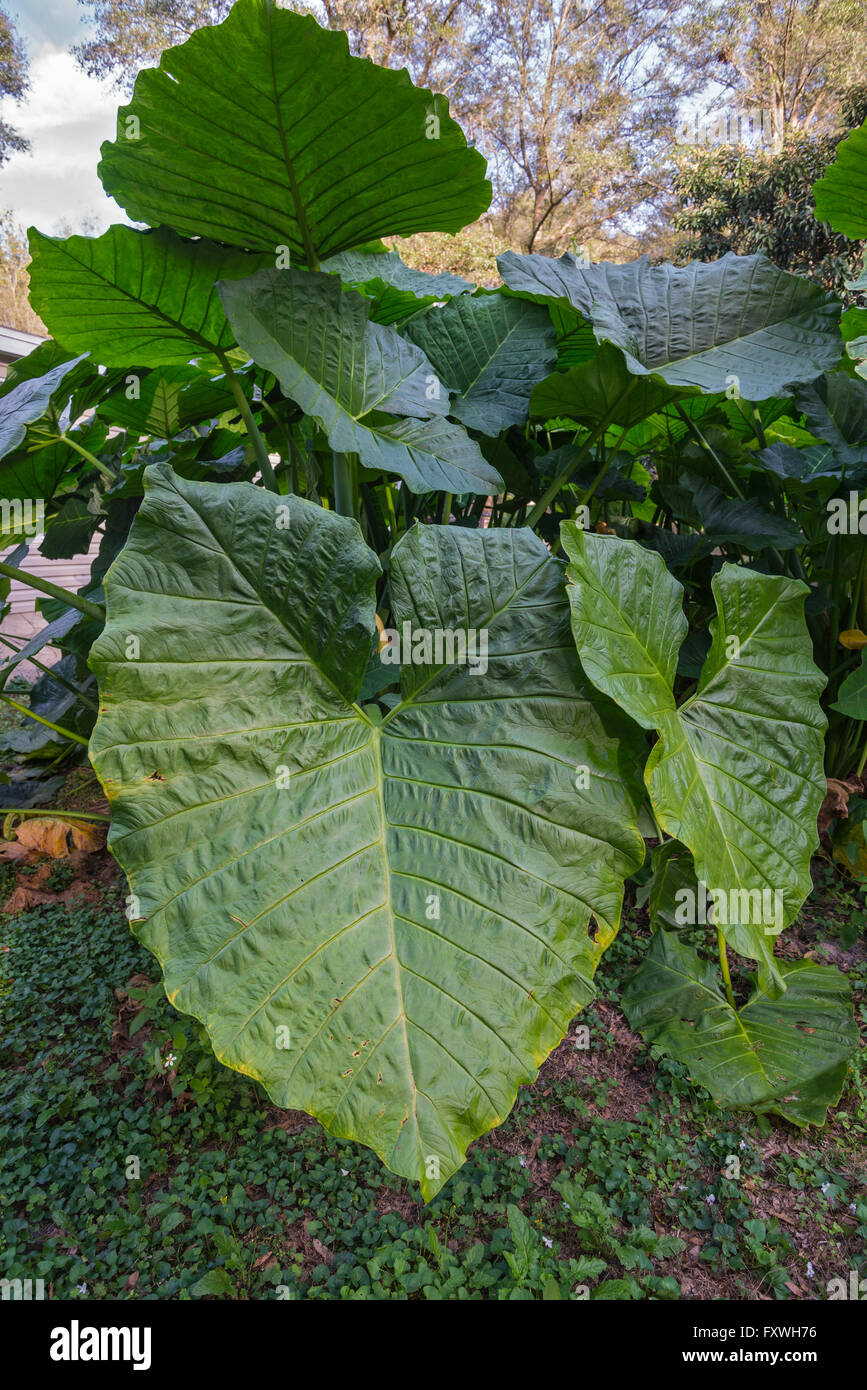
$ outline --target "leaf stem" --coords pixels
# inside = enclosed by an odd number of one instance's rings
[[[88,747],[88,740],[80,735],[50,721],[30,710],[5,694],[0,694],[0,700],[11,707],[37,722],[66,738]]]
[[[675,408],[680,417],[686,425],[689,432],[699,447],[711,457],[726,483],[740,500],[746,500],[745,494],[731,476],[716,452],[692,420],[682,408],[680,402],[675,402]]]
[[[249,437],[253,446],[265,486],[272,492],[280,492],[265,444],[255,420],[248,400],[226,354],[218,350],[217,355],[230,386]]]
[[[603,461],[600,469],[583,495],[579,499],[579,506],[585,505],[591,500],[610,467],[611,462],[621,445],[630,427],[624,426],[619,437],[608,453],[602,450]]]
[[[58,599],[78,609],[87,616],[104,623],[106,615],[104,608],[79,595],[73,593],[16,567],[0,562],[0,574],[19,581],[53,598]]]
[[[337,514],[349,517],[356,517],[357,470],[354,465],[354,458],[348,454],[332,451],[335,506]]]
[[[117,481],[114,473],[93,454],[64,433],[59,434],[59,440],[64,443],[83,458],[94,466],[100,473],[105,481],[112,485]]]
[[[65,678],[56,670],[42,663],[33,653],[23,659],[35,666],[45,674],[75,695],[84,703],[94,710],[98,709],[96,702]],[[0,634],[0,641],[17,654],[21,649],[16,647],[12,641]],[[0,671],[5,666],[7,662],[1,662]]]
[[[633,377],[630,383],[605,416],[590,433],[575,457],[571,462],[546,490],[528,514],[523,524],[533,529],[562,489],[590,451],[604,434],[620,406],[628,398],[638,381],[638,377]],[[512,524],[516,524],[517,512]]]

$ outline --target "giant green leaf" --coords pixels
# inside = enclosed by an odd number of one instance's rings
[[[662,927],[675,927],[683,924],[677,914],[683,900],[679,896],[685,888],[694,893],[697,888],[692,857],[688,849],[677,840],[669,839],[659,844],[652,854],[652,877],[646,889],[646,904],[651,931],[655,932]]]
[[[756,498],[730,498],[706,478],[684,469],[679,475],[677,484],[658,484],[659,495],[673,515],[702,528],[710,545],[733,544],[748,552],[757,552],[769,547],[781,550],[792,549],[803,543],[804,537],[798,526],[786,517],[770,511]]]
[[[604,422],[623,427],[634,426],[685,394],[685,388],[670,385],[658,374],[638,375],[631,372],[622,351],[611,343],[602,342],[593,357],[551,374],[533,387],[530,405],[532,415],[547,420],[566,417],[592,427]]]
[[[78,357],[60,363],[38,377],[27,377],[0,399],[0,460],[24,443],[27,433],[27,427],[39,419],[48,409],[54,395],[62,385],[64,379],[83,358]],[[31,493],[4,493],[5,496],[43,496],[42,492],[36,491]]]
[[[132,433],[157,435],[169,438],[189,425],[213,418],[236,408],[235,398],[225,377],[213,380],[196,367],[175,366],[134,375],[128,384],[109,394],[96,410],[98,415]]]
[[[338,274],[343,284],[360,290],[376,301],[370,315],[373,320],[380,323],[398,322],[434,303],[472,292],[476,288],[469,281],[447,272],[436,274],[420,271],[406,265],[396,252],[367,253],[360,251],[346,251],[324,261],[320,268],[324,273]]]
[[[853,240],[867,238],[867,120],[838,145],[837,158],[813,188],[817,219],[830,224],[833,230]]]
[[[511,291],[541,302],[547,297],[568,304],[592,324],[597,340],[618,347],[630,374],[662,378],[660,384],[719,394],[736,385],[742,397],[756,401],[784,393],[791,383],[808,382],[837,364],[842,353],[838,324],[840,303],[814,283],[781,270],[763,255],[737,256],[729,252],[716,262],[652,265],[647,255],[623,266],[606,263],[585,266],[569,253],[559,259],[505,252],[497,261],[505,283]]]
[[[399,473],[413,491],[444,490],[453,492],[498,493],[504,483],[462,428],[444,418],[449,408],[449,393],[420,349],[392,329],[369,321],[370,300],[352,291],[343,291],[336,277],[292,269],[259,271],[247,280],[221,284],[220,291],[238,341],[258,364],[275,374],[283,391],[324,428],[332,447],[340,453],[358,453],[364,466]]]
[[[623,993],[623,1007],[631,1026],[652,1043],[665,1049],[688,1067],[691,1080],[705,1087],[719,1105],[777,1113],[798,1125],[823,1124],[828,1106],[837,1103],[846,1077],[849,1058],[858,1046],[859,1037],[852,1010],[848,979],[835,968],[805,960],[779,963],[786,994],[773,1001],[757,990],[742,1008],[733,1010],[718,988],[716,971],[674,932],[658,930],[644,960]]]
[[[112,805],[111,845],[138,903],[137,935],[161,960],[171,1002],[205,1022],[218,1058],[261,1081],[277,1104],[309,1110],[335,1135],[359,1139],[431,1196],[461,1163],[469,1141],[499,1122],[590,995],[596,962],[618,926],[625,877],[644,857],[637,821],[642,746],[618,710],[584,684],[570,636],[562,567],[528,530],[416,527],[394,548],[389,572],[397,631],[410,628],[418,662],[401,666],[404,701],[381,721],[355,703],[373,641],[377,563],[354,522],[294,497],[283,498],[247,484],[195,484],[162,467],[148,470],[145,501],[105,582],[108,623],[91,656],[100,684],[102,712],[90,746],[95,767]],[[487,633],[487,662],[460,661],[461,650],[420,650],[439,630],[481,655],[480,632]]]
[[[271,0],[239,0],[222,25],[197,29],[186,43],[163,53],[159,67],[139,73],[131,102],[118,113],[117,140],[103,145],[99,173],[104,186],[134,220],[169,225],[184,234],[272,254],[282,245],[309,264],[385,235],[437,230],[454,233],[481,215],[491,201],[483,156],[472,149],[449,114],[447,100],[412,86],[406,71],[391,71],[350,55],[346,34],[321,29],[313,17],[278,8]]]
[[[828,444],[839,461],[847,466],[867,464],[867,382],[858,377],[850,377],[841,371],[823,375],[810,385],[800,388],[794,397],[797,409],[804,412],[807,425],[814,435]]]
[[[547,311],[537,305],[497,294],[478,297],[460,297],[411,321],[405,334],[422,349],[448,390],[456,393],[449,412],[466,426],[493,437],[509,426],[526,421],[532,386],[552,369],[557,357],[555,332]]]
[[[660,734],[645,768],[645,779],[660,827],[691,849],[699,878],[709,889],[738,894],[722,930],[735,950],[758,962],[761,988],[776,995],[784,985],[772,948],[775,935],[792,920],[812,888],[809,859],[817,844],[817,816],[824,795],[823,736],[826,722],[818,701],[826,679],[812,663],[812,645],[803,616],[807,587],[799,582],[725,564],[711,584],[718,615],[711,625],[712,641],[695,694],[678,707],[672,690],[678,653],[686,633],[682,587],[668,572],[661,556],[631,541],[585,533],[572,522],[562,524],[562,541],[571,562],[568,572],[573,632],[583,668],[592,681],[642,726]]]
[[[70,350],[89,351],[105,366],[152,367],[187,364],[192,357],[229,349],[235,344],[214,282],[247,276],[266,262],[265,256],[253,256],[202,240],[188,241],[166,228],[144,233],[118,224],[96,239],[82,236],[52,239],[33,229],[29,233],[31,256],[31,302],[59,343]]]

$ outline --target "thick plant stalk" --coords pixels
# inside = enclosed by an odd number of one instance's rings
[[[628,398],[638,381],[636,376],[605,417],[588,436],[575,458],[565,470],[555,479],[532,509],[522,524],[532,529],[546,512],[548,507],[568,481],[600,438],[604,435],[620,405]],[[517,524],[513,518],[513,525]]]
[[[612,447],[610,451],[606,454],[603,447],[603,459],[601,467],[586,490],[581,496],[578,506],[587,505],[595,494],[596,490],[606,474],[614,457],[628,432],[628,427],[624,427],[619,438]]]
[[[19,581],[49,596],[60,600],[78,609],[87,616],[101,622],[105,622],[105,609],[81,596],[64,589],[46,580],[39,578],[13,566],[0,562],[0,574]]]
[[[693,421],[683,409],[679,402],[675,402],[675,409],[700,449],[710,456],[726,483],[740,500],[745,500],[745,495],[741,489],[732,477],[717,453]]]
[[[352,456],[333,451],[333,469],[335,510],[341,516],[356,517],[356,484],[357,474]]]
[[[277,482],[264,441],[256,423],[249,403],[226,355],[222,352],[217,354],[233,393],[249,437],[253,446],[265,486],[272,492],[279,492]]]

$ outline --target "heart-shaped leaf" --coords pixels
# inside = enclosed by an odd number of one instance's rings
[[[624,265],[584,265],[569,253],[559,259],[505,252],[497,262],[508,289],[539,302],[547,297],[566,302],[592,324],[597,340],[617,347],[630,374],[660,378],[659,386],[678,387],[684,392],[721,393],[733,388],[750,401],[784,394],[791,383],[809,382],[838,363],[842,352],[838,323],[840,303],[814,283],[783,271],[762,255],[738,256],[728,253],[716,262],[652,265],[646,256]]]
[[[106,580],[108,623],[93,652],[103,708],[90,750],[112,807],[111,844],[139,905],[135,933],[161,959],[171,1002],[205,1022],[220,1060],[262,1081],[277,1104],[309,1110],[335,1135],[360,1139],[431,1197],[462,1161],[469,1141],[501,1121],[590,994],[597,960],[617,929],[625,878],[644,858],[637,822],[642,744],[609,701],[588,697],[571,641],[561,566],[532,532],[416,527],[393,550],[390,575],[398,632],[411,646],[401,672],[405,700],[380,722],[355,704],[373,641],[377,561],[354,522],[294,497],[282,498],[248,484],[195,484],[154,467],[127,545]],[[129,658],[131,633],[138,637],[138,657]]]
[[[623,993],[623,1007],[631,1026],[687,1066],[692,1080],[706,1088],[719,1105],[776,1113],[798,1125],[823,1124],[828,1107],[838,1101],[847,1073],[848,1059],[858,1047],[859,1035],[854,1019],[848,979],[834,967],[818,965],[811,961],[779,962],[786,994],[773,1001],[757,990],[743,1007],[733,1010],[718,988],[715,970],[674,932],[658,930],[644,960]]]
[[[796,408],[805,414],[807,426],[816,437],[826,442],[840,462],[848,467],[861,464],[860,475],[867,478],[863,465],[867,464],[867,382],[858,377],[849,377],[843,371],[824,375],[808,386],[801,387],[795,395]]]
[[[317,261],[385,235],[437,230],[455,233],[486,210],[491,196],[483,155],[469,148],[461,130],[448,114],[448,101],[412,85],[406,71],[393,71],[350,55],[346,34],[322,29],[313,17],[278,8],[271,0],[238,0],[222,25],[197,29],[186,43],[163,53],[159,67],[140,72],[130,104],[118,112],[117,140],[103,145],[99,173],[105,188],[135,221],[167,225],[188,236],[202,236],[232,246],[275,253],[280,246],[316,269]]]
[[[332,448],[341,453],[357,453],[365,467],[399,473],[414,492],[433,491],[497,493],[504,486],[500,476],[461,427],[443,418],[449,409],[449,394],[422,351],[392,328],[369,322],[370,300],[352,291],[343,291],[337,278],[294,269],[260,271],[249,279],[221,284],[220,292],[238,341],[257,363],[275,375],[283,391],[324,428]]]
[[[235,343],[214,282],[248,276],[266,262],[265,256],[253,256],[204,241],[188,241],[166,228],[144,233],[125,226],[113,226],[100,237],[50,238],[32,228],[29,235],[31,254],[31,302],[59,343],[72,350],[89,350],[105,366],[151,367],[187,364],[192,357],[230,349]]]
[[[561,527],[563,546],[571,561],[568,571],[573,634],[586,675],[642,726],[660,734],[645,768],[645,779],[660,827],[691,850],[699,879],[709,889],[737,895],[722,931],[735,950],[758,962],[761,988],[776,996],[785,985],[772,949],[774,938],[794,917],[812,888],[809,859],[818,842],[817,815],[824,796],[823,737],[826,721],[818,702],[826,679],[813,663],[811,642],[803,616],[806,585],[725,564],[711,584],[718,616],[711,624],[712,642],[695,694],[678,708],[673,691],[678,653],[687,631],[682,586],[668,573],[661,556],[631,541],[588,534],[569,521]]]

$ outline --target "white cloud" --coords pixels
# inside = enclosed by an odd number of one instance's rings
[[[68,223],[76,231],[87,218],[95,219],[100,229],[112,222],[128,220],[118,205],[104,193],[96,173],[101,141],[115,137],[116,109],[123,99],[107,84],[85,75],[67,51],[44,45],[32,59],[31,92],[23,104],[3,103],[3,114],[31,143],[31,153],[13,155],[0,172],[0,209],[10,208],[18,222],[52,233]]]

